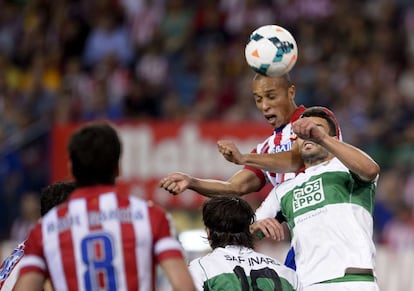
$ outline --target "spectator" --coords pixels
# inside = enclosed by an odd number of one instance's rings
[[[412,206],[402,201],[397,204],[394,211],[396,212],[392,218],[385,224],[384,228],[380,242],[384,243],[387,246],[396,251],[401,251],[410,250],[414,249],[414,217],[412,211]]]
[[[96,16],[96,22],[90,33],[87,37],[85,47],[83,54],[83,61],[86,66],[92,67],[105,58],[112,55],[122,65],[127,66],[131,64],[133,59],[133,49],[127,27],[122,24],[118,23],[112,11],[107,11]]]
[[[16,242],[20,242],[25,240],[28,234],[31,229],[36,223],[40,215],[40,208],[39,197],[38,193],[30,191],[32,192],[27,192],[21,197],[20,204],[20,215],[14,221],[12,225],[10,236],[10,240]]]

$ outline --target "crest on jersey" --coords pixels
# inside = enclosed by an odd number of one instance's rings
[[[19,245],[18,247],[14,249],[12,253],[3,261],[3,263],[0,268],[0,283],[7,279],[9,275],[12,271],[15,266],[20,260],[24,254],[24,245]]]

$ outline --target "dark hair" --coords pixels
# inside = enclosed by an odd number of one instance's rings
[[[293,85],[293,81],[292,83],[291,78],[289,74],[290,73],[287,73],[281,76],[275,77],[271,77],[259,74],[260,73],[256,73],[253,78],[253,80],[258,80],[262,78],[270,78],[277,79],[284,85],[286,89],[291,87]]]
[[[301,117],[317,117],[325,119],[328,123],[329,127],[329,135],[332,136],[338,136],[340,134],[338,132],[339,130],[337,121],[333,113],[328,109],[324,107],[320,106],[314,106],[316,107],[311,107],[305,110],[302,115]]]
[[[74,190],[76,188],[76,184],[73,182],[60,181],[53,184],[48,185],[41,190],[40,197],[40,206],[41,216],[44,216],[50,209],[59,204],[65,201],[68,197]]]
[[[238,197],[215,197],[206,201],[203,206],[202,213],[204,224],[210,231],[209,236],[210,245],[214,249],[218,247],[224,247],[228,245],[238,245],[253,248],[253,238],[249,228],[254,221],[255,215],[254,211],[246,201]]]
[[[68,146],[69,155],[72,165],[72,174],[76,180],[77,186],[89,186],[101,184],[114,184],[117,173],[121,151],[121,142],[115,129],[107,123],[102,122],[100,123],[91,123],[84,126],[77,130],[71,137]]]

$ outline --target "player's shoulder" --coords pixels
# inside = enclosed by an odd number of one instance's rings
[[[300,172],[302,173],[299,173],[295,176],[290,177],[281,183],[274,187],[271,191],[274,193],[283,193],[289,189],[296,186],[298,183],[299,185],[304,178],[305,180],[304,173]]]
[[[207,268],[205,267],[212,265],[211,263],[213,263],[213,265],[216,265],[218,261],[217,258],[217,252],[213,251],[208,253],[194,259],[190,261],[188,265],[191,271],[192,270],[203,268]]]
[[[198,257],[194,259],[193,259],[188,263],[188,267],[191,269],[193,269],[199,266],[200,266],[200,261],[202,257]]]

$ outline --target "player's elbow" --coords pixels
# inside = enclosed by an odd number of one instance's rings
[[[240,196],[242,196],[250,193],[259,191],[261,189],[261,185],[258,183],[248,182],[245,182],[241,183],[233,184],[231,188],[232,188],[232,191],[233,195]]]
[[[380,171],[380,167],[377,163],[373,162],[374,163],[370,163],[370,165],[366,167],[366,168],[364,172],[364,176],[365,180],[369,181],[373,181],[379,175]]]

